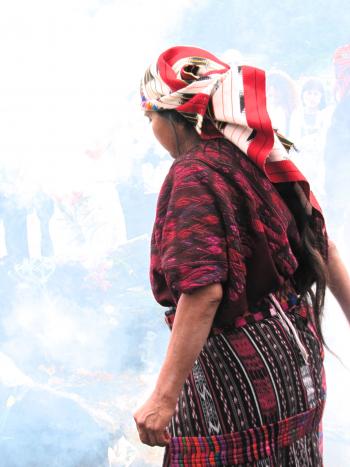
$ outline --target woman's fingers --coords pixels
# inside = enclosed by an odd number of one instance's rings
[[[138,416],[134,417],[141,442],[150,446],[159,446],[163,447],[170,442],[170,435],[167,429],[156,428],[153,426],[148,424],[147,421],[137,421],[137,417]]]
[[[170,441],[170,437],[169,433],[165,430],[161,431],[157,431],[147,430],[143,429],[145,430],[139,430],[139,436],[142,443],[151,446],[158,446],[162,447],[166,446],[169,442]]]
[[[169,444],[171,437],[167,429],[166,429],[162,431],[157,438],[157,445],[163,447]]]
[[[144,431],[142,434],[142,439],[140,435],[140,438],[143,443],[153,447],[157,445],[156,438],[156,436],[151,432]]]
[[[155,433],[156,445],[162,447],[166,446],[169,442],[170,440],[170,436],[167,430],[166,429],[164,430],[160,430],[156,432]]]

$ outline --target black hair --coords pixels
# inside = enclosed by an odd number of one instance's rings
[[[182,114],[175,110],[166,109],[164,110],[159,110],[158,112],[163,116],[173,123],[180,124],[184,126],[189,130],[194,130],[193,124],[185,117]]]
[[[301,239],[301,247],[293,249],[298,261],[298,267],[293,277],[297,292],[302,298],[307,297],[312,306],[314,313],[314,323],[318,336],[325,347],[333,353],[329,348],[325,342],[321,327],[328,276],[328,272],[326,264],[328,256],[328,241],[324,226],[324,220],[322,216],[312,208],[312,212],[308,213],[305,206],[303,206],[298,195],[295,190],[295,183],[280,183],[275,185],[293,215],[296,222]]]
[[[321,97],[319,105],[319,110],[323,110],[326,106],[326,96],[325,89],[323,84],[319,79],[315,78],[311,78],[306,81],[302,87],[301,93],[301,97],[305,91],[315,90],[320,92],[321,93]]]
[[[170,122],[172,126],[175,137],[177,154],[179,155],[180,153],[180,147],[178,138],[178,134],[176,129],[176,125],[181,124],[187,131],[191,132],[195,131],[193,124],[181,114],[175,110],[167,109],[164,110],[159,110],[158,112]]]

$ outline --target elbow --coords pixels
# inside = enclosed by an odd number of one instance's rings
[[[223,297],[223,288],[221,283],[214,283],[207,286],[200,287],[200,288],[193,292],[193,295],[195,295],[206,303],[216,305],[220,304],[221,301]]]
[[[207,286],[203,286],[190,293],[182,293],[180,298],[181,304],[184,308],[192,310],[191,315],[196,314],[202,323],[212,323],[223,296],[223,289],[221,283],[215,283]]]
[[[223,295],[223,288],[221,283],[215,283],[210,286],[209,301],[209,302],[214,304],[218,304],[222,301]]]

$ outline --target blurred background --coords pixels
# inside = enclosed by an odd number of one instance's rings
[[[172,161],[155,140],[139,106],[138,86],[144,70],[164,49],[174,45],[195,45],[208,49],[231,64],[249,64],[264,68],[268,73],[267,91],[273,125],[294,141],[298,149],[291,156],[307,176],[326,213],[329,235],[335,240],[346,263],[350,264],[349,230],[350,118],[350,47],[334,52],[350,43],[350,12],[347,0],[270,0],[245,2],[236,0],[59,0],[14,0],[0,3],[0,467],[136,467],[161,465],[162,449],[143,446],[139,442],[131,414],[150,393],[167,346],[168,332],[163,320],[163,310],[152,297],[148,280],[149,245],[158,191]],[[350,388],[349,327],[332,296],[327,297],[324,324],[325,340],[342,361],[327,352],[328,400],[324,420],[325,466],[350,466]]]

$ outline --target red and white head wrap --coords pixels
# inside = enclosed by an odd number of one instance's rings
[[[303,198],[304,204],[308,211],[312,212],[312,207],[321,212],[320,208],[309,187],[307,180],[287,156],[287,150],[292,144],[273,130],[266,106],[265,79],[265,71],[249,66],[231,67],[203,49],[187,46],[180,46],[168,49],[160,55],[157,61],[147,69],[141,83],[141,96],[143,109],[152,111],[167,110],[176,110],[192,123],[199,135],[204,139],[222,136],[228,139],[259,166],[273,183],[292,181],[297,182],[300,187],[299,193]]]

